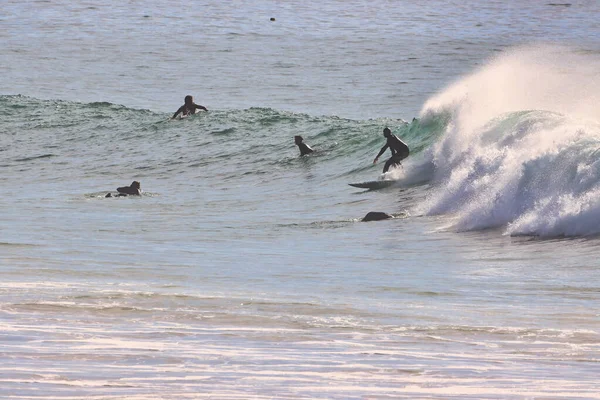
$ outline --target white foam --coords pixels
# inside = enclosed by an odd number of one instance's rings
[[[441,113],[452,113],[452,121],[447,127],[444,137],[429,150],[425,157],[435,168],[432,194],[418,211],[425,214],[451,214],[455,216],[453,227],[458,230],[466,230],[504,227],[507,234],[560,235],[584,235],[600,233],[600,225],[593,223],[600,214],[600,202],[595,201],[600,190],[600,163],[595,152],[600,146],[600,111],[597,107],[600,79],[595,79],[600,68],[600,58],[554,47],[530,47],[515,50],[491,61],[489,65],[453,85],[427,102],[422,112],[422,118]]]

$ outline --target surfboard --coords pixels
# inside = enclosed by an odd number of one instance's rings
[[[354,187],[374,190],[379,189],[386,188],[392,186],[398,182],[394,180],[377,180],[375,181],[368,181],[356,183],[349,183],[349,185]]]

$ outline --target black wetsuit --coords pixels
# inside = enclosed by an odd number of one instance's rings
[[[314,151],[308,145],[302,142],[302,143],[297,144],[300,150],[300,152],[301,156],[312,153]]]
[[[386,144],[382,148],[376,157],[378,158],[386,151],[388,147],[392,153],[392,157],[388,159],[384,166],[383,173],[387,172],[392,166],[400,165],[400,161],[404,159],[409,156],[409,149],[407,145],[403,142],[396,136],[391,134],[387,138]]]
[[[194,114],[197,109],[201,109],[205,111],[209,111],[203,106],[193,103],[189,104],[185,104],[178,109],[174,114],[172,118],[172,119],[176,118],[178,114],[182,113],[183,116],[187,116],[191,114]]]
[[[118,187],[117,190],[120,194],[127,195],[141,195],[140,183],[138,181],[134,181],[130,186],[122,187]]]

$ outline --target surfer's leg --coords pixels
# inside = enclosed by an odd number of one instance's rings
[[[397,155],[394,159],[393,167],[395,168],[400,167],[402,166],[401,161],[407,156],[401,155]]]
[[[406,157],[402,157],[402,155],[393,155],[386,163],[383,172],[386,173],[391,168],[396,168],[402,165],[401,160]]]
[[[391,158],[387,160],[385,164],[383,169],[383,173],[387,173],[391,166],[393,166],[395,164],[394,159],[394,157],[391,157]]]

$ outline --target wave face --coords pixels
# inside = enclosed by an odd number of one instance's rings
[[[215,110],[178,121],[168,120],[171,114],[129,108],[105,102],[85,103],[37,99],[21,96],[0,96],[0,112],[5,116],[1,126],[7,134],[0,138],[3,166],[15,168],[15,178],[54,182],[91,179],[90,186],[97,186],[113,174],[121,180],[154,179],[171,186],[162,190],[197,192],[212,187],[238,185],[259,185],[269,191],[273,201],[286,202],[297,192],[298,179],[309,179],[325,199],[350,182],[376,179],[382,166],[373,167],[371,161],[384,142],[381,131],[386,125],[411,146],[411,157],[404,162],[404,168],[390,172],[388,177],[401,180],[405,186],[426,184],[427,198],[421,202],[422,192],[406,194],[408,209],[418,202],[410,214],[447,215],[448,229],[459,231],[499,229],[508,235],[527,235],[547,237],[596,235],[600,233],[600,167],[598,150],[600,146],[600,115],[597,106],[600,81],[595,78],[600,66],[600,55],[547,46],[520,48],[500,56],[427,101],[418,119],[408,122],[396,119],[355,120],[280,111],[268,108]],[[294,135],[301,135],[317,152],[301,159],[293,142]]]
[[[600,62],[598,54],[575,53],[564,48],[550,47],[529,47],[519,49],[495,59],[475,73],[455,83],[426,103],[421,113],[422,121],[433,115],[449,114],[450,118],[442,138],[428,149],[426,159],[433,165],[432,188],[428,199],[418,210],[427,215],[452,214],[451,228],[458,230],[475,230],[499,228],[509,235],[562,236],[598,235],[600,226],[597,222],[600,215],[600,110],[597,106],[600,82],[597,78]]]
[[[429,147],[443,131],[444,121],[433,121],[424,126],[417,121],[410,123],[397,119],[350,120],[332,116],[313,116],[264,108],[213,110],[180,120],[170,120],[171,113],[159,113],[131,108],[106,102],[82,103],[57,100],[42,100],[19,95],[15,96],[0,96],[0,112],[6,117],[1,126],[7,135],[0,139],[0,151],[4,151],[6,165],[15,165],[29,169],[47,157],[53,164],[53,168],[44,168],[40,177],[46,173],[54,179],[59,179],[63,170],[72,171],[73,165],[91,175],[116,173],[125,174],[144,172],[153,176],[168,178],[194,170],[193,176],[205,179],[231,179],[268,174],[283,174],[297,163],[299,152],[293,141],[293,136],[300,135],[318,152],[308,158],[316,158],[326,171],[321,179],[325,180],[342,176],[347,180],[349,176],[365,171],[370,171],[371,180],[374,176],[370,162],[384,142],[381,129],[386,125],[412,145],[415,154]]]

